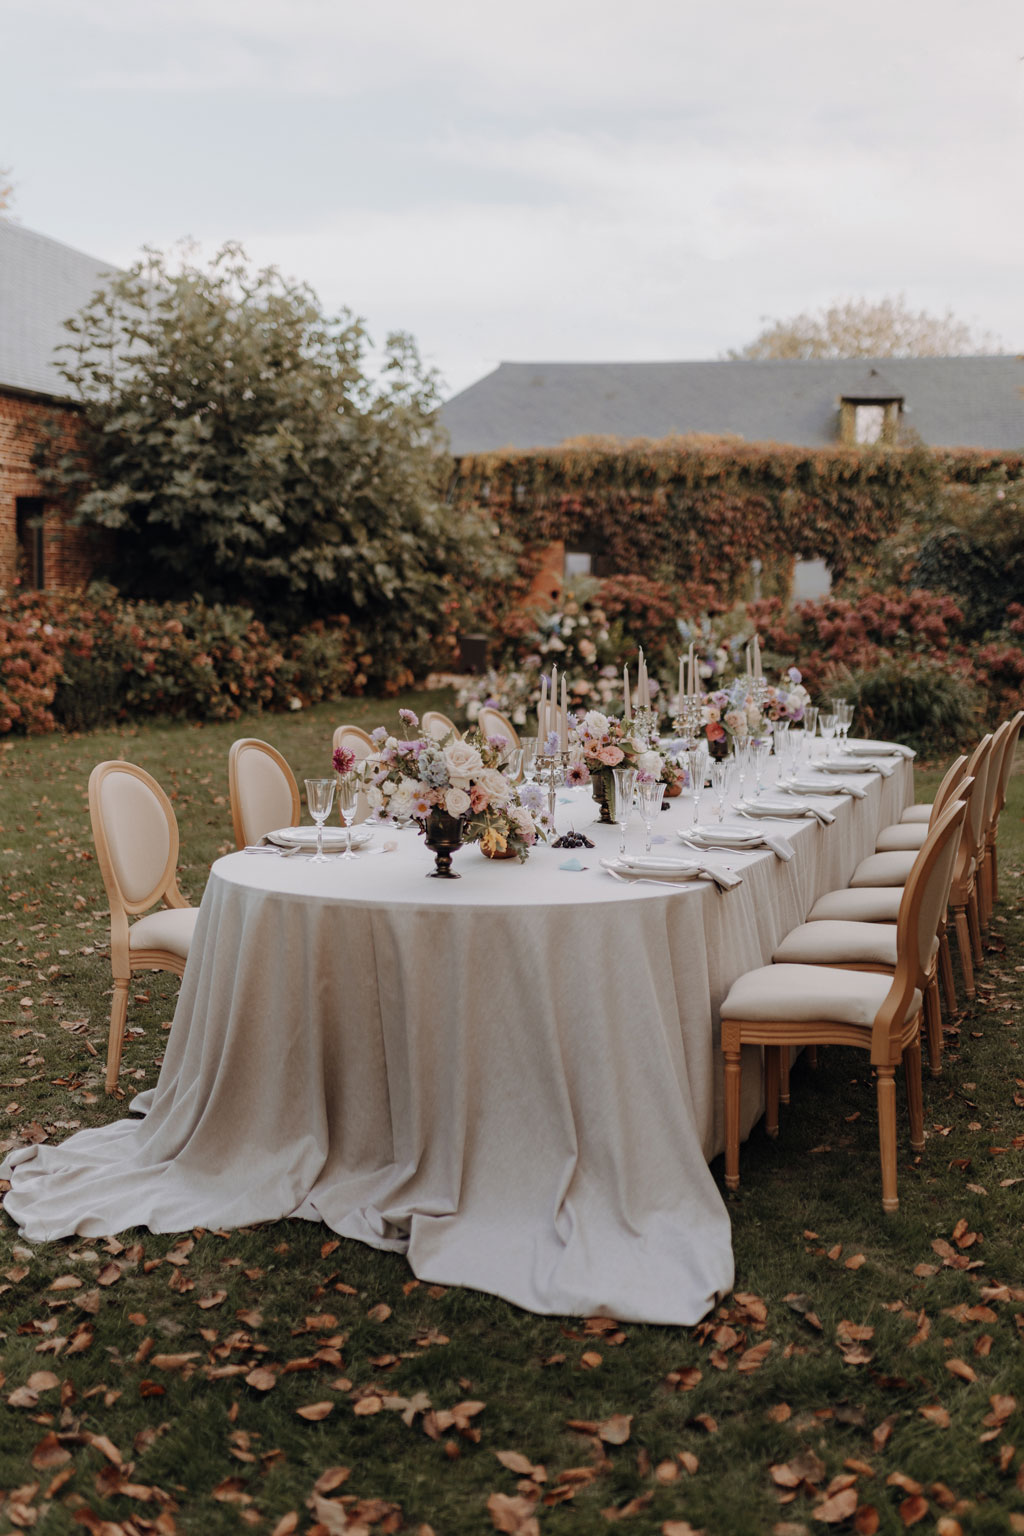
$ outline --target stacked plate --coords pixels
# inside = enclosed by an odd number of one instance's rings
[[[670,880],[697,879],[702,873],[700,865],[675,858],[650,855],[622,855],[617,858],[600,860],[602,867],[616,874],[628,877],[663,878]]]
[[[694,845],[703,850],[733,850],[756,849],[764,844],[764,833],[758,830],[721,826],[723,827],[694,828],[692,831],[678,830],[678,836],[683,841]]]
[[[315,826],[299,826],[280,829],[267,833],[265,841],[279,847],[315,850],[317,845],[317,830]],[[346,832],[342,828],[325,826],[323,837],[324,852],[343,852],[346,847]],[[364,824],[351,828],[351,843],[353,848],[359,848],[369,843],[374,835],[374,829]]]

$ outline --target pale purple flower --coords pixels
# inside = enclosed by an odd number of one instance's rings
[[[378,726],[371,731],[371,737],[378,746],[383,745],[387,738],[388,733],[386,727],[382,726]]]
[[[802,674],[798,668],[794,666],[789,668],[787,674],[793,684],[796,685],[802,683]]]
[[[399,719],[409,727],[415,729],[419,729],[419,721],[418,717],[413,711],[406,709],[398,709]]]
[[[566,782],[569,787],[579,787],[590,782],[590,772],[584,763],[572,763],[566,773]]]

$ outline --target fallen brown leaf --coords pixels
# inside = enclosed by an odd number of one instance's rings
[[[815,1520],[834,1524],[849,1519],[856,1511],[858,1500],[856,1489],[848,1486],[825,1500],[813,1509],[812,1515]]]
[[[350,1477],[350,1468],[342,1466],[335,1466],[326,1469],[317,1479],[313,1486],[316,1493],[323,1495],[329,1493],[344,1483]]]
[[[603,1358],[599,1352],[591,1350],[587,1350],[581,1356],[581,1366],[586,1369],[595,1369],[602,1364]]]
[[[60,1442],[56,1433],[50,1430],[36,1446],[31,1453],[31,1464],[35,1470],[41,1471],[66,1465],[71,1459],[71,1454]]]
[[[900,1506],[900,1515],[905,1527],[910,1527],[928,1516],[930,1511],[928,1501],[920,1495],[913,1495],[902,1502]]]
[[[627,1442],[630,1437],[633,1415],[615,1414],[597,1425],[597,1433],[600,1439],[609,1445],[621,1445]]]
[[[930,1422],[941,1428],[950,1428],[951,1420],[948,1412],[942,1405],[935,1403],[919,1409],[920,1414]]]
[[[498,1460],[508,1470],[519,1476],[530,1478],[537,1482],[544,1482],[546,1478],[546,1469],[541,1465],[533,1465],[526,1456],[516,1451],[500,1451],[495,1453]]]
[[[267,1367],[256,1367],[245,1376],[246,1384],[261,1392],[267,1392],[277,1385],[277,1377],[274,1371]]]
[[[539,1536],[539,1528],[534,1510],[534,1501],[521,1496],[510,1496],[496,1491],[490,1495],[487,1501],[487,1507],[494,1529],[508,1536]]]
[[[978,1379],[972,1367],[962,1360],[957,1358],[952,1358],[945,1361],[945,1367],[950,1373],[967,1382],[974,1382]]]
[[[873,1505],[866,1503],[857,1507],[852,1525],[858,1536],[875,1536],[880,1524],[880,1519],[877,1508]]]
[[[296,1414],[308,1421],[315,1422],[323,1421],[333,1410],[334,1402],[321,1401],[302,1406],[295,1410]]]

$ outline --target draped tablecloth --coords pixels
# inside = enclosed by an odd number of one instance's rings
[[[771,854],[701,856],[742,873],[743,885],[725,893],[704,882],[672,890],[614,882],[597,861],[618,851],[618,828],[590,824],[595,808],[584,791],[560,796],[558,826],[587,828],[595,849],[536,848],[526,863],[487,861],[474,846],[455,854],[460,881],[426,879],[433,857],[413,830],[397,833],[397,851],[326,862],[237,853],[218,860],[211,871],[158,1082],[130,1106],[143,1115],[10,1155],[5,1208],[29,1239],[109,1234],[137,1225],[160,1231],[233,1226],[287,1216],[322,1220],[337,1233],[407,1254],[414,1273],[426,1281],[477,1287],[537,1312],[692,1325],[732,1286],[730,1221],[707,1161],[723,1147],[717,1008],[736,975],[761,964],[823,891],[840,886],[909,799],[912,765],[900,762],[891,778],[863,777],[867,798],[818,800],[837,815],[832,827],[803,821],[783,828],[797,855],[786,864]],[[760,1113],[760,1052],[749,1053],[744,1072],[744,1132]],[[670,852],[687,853],[674,834],[692,818],[689,799],[677,799],[658,821]],[[583,870],[560,868],[575,856]]]

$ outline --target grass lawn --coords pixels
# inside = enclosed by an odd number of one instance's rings
[[[0,1531],[209,1536],[249,1529],[277,1536],[396,1531],[593,1533],[619,1521],[636,1533],[886,1532],[995,1533],[1024,1529],[1024,1060],[1021,1004],[1024,969],[1024,773],[1016,774],[1001,829],[1000,898],[974,1005],[947,1023],[945,1073],[925,1083],[926,1151],[910,1155],[901,1109],[900,1213],[882,1216],[872,1078],[862,1053],[827,1050],[815,1075],[799,1064],[777,1143],[756,1130],[741,1152],[741,1191],[731,1199],[737,1291],[702,1325],[689,1329],[531,1316],[487,1295],[418,1284],[404,1262],[296,1221],[243,1230],[29,1244],[0,1216]],[[152,771],[172,796],[181,832],[181,887],[198,903],[210,861],[232,846],[226,752],[236,735],[261,735],[281,746],[299,778],[328,771],[330,735],[340,712],[323,706],[302,715],[0,742],[0,1147],[51,1139],[121,1116],[127,1096],[155,1081],[178,986],[171,976],[140,977],[132,990],[119,1101],[102,1093],[110,982],[107,907],[92,850],[85,785],[95,762],[122,755]],[[373,725],[412,700],[355,703],[344,717]],[[918,798],[929,798],[940,771],[920,769]]]

